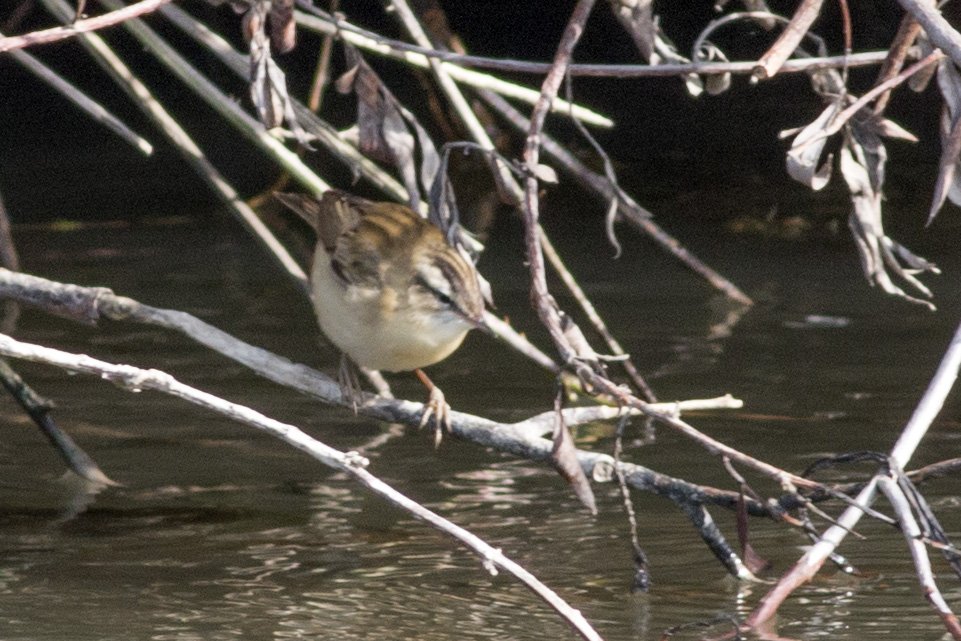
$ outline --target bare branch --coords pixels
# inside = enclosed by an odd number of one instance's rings
[[[118,24],[129,19],[149,13],[172,0],[142,0],[141,2],[97,17],[77,21],[70,25],[26,34],[18,36],[0,37],[0,53],[33,45],[52,42],[88,32]]]
[[[753,74],[756,79],[767,79],[778,73],[784,63],[794,52],[819,14],[823,0],[804,0],[795,13],[786,29],[768,51],[758,62]]]
[[[170,375],[155,369],[145,370],[127,365],[117,365],[97,360],[85,355],[77,355],[45,347],[20,342],[0,333],[0,354],[7,356],[56,366],[71,371],[98,376],[132,392],[155,390],[175,396],[266,432],[301,450],[327,466],[343,472],[396,506],[460,542],[478,555],[489,572],[496,573],[496,567],[508,571],[561,615],[576,632],[589,641],[602,641],[600,636],[580,613],[523,568],[477,536],[424,507],[393,488],[366,470],[368,461],[355,452],[343,453],[311,437],[293,425],[281,423],[247,407],[233,403],[179,382]]]

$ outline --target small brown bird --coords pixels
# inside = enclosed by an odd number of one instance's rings
[[[313,305],[322,331],[351,361],[366,368],[391,372],[415,370],[431,394],[421,422],[422,427],[435,414],[439,437],[441,424],[449,428],[449,408],[440,389],[419,369],[447,358],[461,343],[469,330],[483,325],[484,302],[475,267],[448,243],[439,229],[404,205],[387,202],[373,202],[330,189],[319,199],[300,194],[276,193],[277,198],[314,228],[318,238],[311,275]]]

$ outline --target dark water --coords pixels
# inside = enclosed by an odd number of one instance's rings
[[[498,638],[525,640],[575,638],[554,614],[508,576],[489,577],[475,557],[300,453],[263,434],[156,393],[131,394],[96,379],[19,363],[23,376],[57,404],[56,418],[122,487],[106,490],[79,516],[64,519],[73,492],[55,455],[9,400],[0,402],[0,639],[15,641],[300,639],[431,640]],[[852,247],[842,242],[762,240],[714,231],[709,236],[679,229],[682,240],[756,298],[759,305],[733,324],[724,327],[725,309],[703,284],[645,242],[622,233],[626,256],[585,255],[583,239],[569,233],[557,242],[609,323],[664,400],[733,394],[746,402],[743,410],[691,416],[689,421],[715,438],[796,472],[830,452],[890,448],[933,372],[961,314],[957,261],[930,239],[919,241],[946,271],[933,281],[940,307],[936,314],[886,298],[863,283]],[[586,515],[554,472],[450,439],[435,452],[427,434],[410,430],[369,451],[372,472],[501,549],[578,607],[607,639],[656,639],[669,627],[722,615],[747,616],[768,588],[731,581],[671,502],[647,495],[635,495],[642,544],[650,558],[653,588],[649,595],[628,594],[632,572],[627,527],[615,488],[597,485],[600,516]],[[233,224],[167,223],[56,232],[23,228],[17,232],[26,271],[57,280],[106,287],[152,305],[186,310],[246,341],[330,372],[338,357],[320,342],[308,305]],[[21,320],[18,338],[109,360],[165,370],[180,380],[302,427],[323,441],[343,449],[364,447],[387,429],[269,383],[185,339],[156,328],[111,322],[91,329],[27,310]],[[782,607],[778,630],[783,636],[802,639],[939,638],[944,630],[922,596],[900,534],[865,520],[866,541],[849,540],[842,549],[862,572],[853,578],[827,568]],[[506,421],[548,409],[553,385],[537,369],[481,336],[472,336],[459,352],[431,372],[456,408]],[[495,228],[486,262],[500,312],[538,339],[512,227]],[[663,428],[654,445],[631,444],[629,459],[692,481],[736,489],[716,459]],[[752,545],[781,572],[789,567],[807,540],[779,525],[755,520]],[[959,454],[958,404],[950,403],[913,460],[922,465]],[[949,534],[959,535],[959,481],[941,478],[924,489]],[[610,425],[580,428],[581,446],[609,451]],[[945,595],[957,605],[961,591],[941,559],[934,559]],[[394,378],[396,393],[422,398],[411,376]],[[713,510],[726,535],[735,540],[732,515]],[[754,479],[762,492],[776,491],[764,480]]]

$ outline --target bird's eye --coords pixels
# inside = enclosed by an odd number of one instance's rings
[[[429,292],[443,305],[454,309],[455,305],[453,298],[449,295],[443,292],[436,287],[432,286],[424,277],[418,277],[417,282],[419,285]]]

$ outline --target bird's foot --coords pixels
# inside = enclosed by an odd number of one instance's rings
[[[414,371],[429,391],[429,399],[425,407],[419,426],[422,430],[430,421],[433,416],[435,427],[435,448],[440,446],[444,431],[451,432],[450,414],[451,410],[441,389],[434,384],[422,370],[418,369]]]
[[[341,360],[338,372],[338,381],[342,390],[342,398],[349,400],[356,416],[359,402],[361,399],[361,388],[357,372],[357,367],[349,358],[346,354],[342,354]]]

